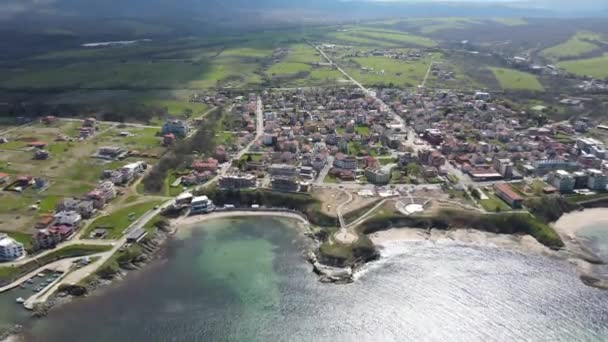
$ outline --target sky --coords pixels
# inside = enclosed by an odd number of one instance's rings
[[[10,18],[20,14],[48,14],[69,12],[71,8],[79,8],[77,14],[82,14],[83,8],[85,12],[88,5],[82,6],[77,5],[95,3],[96,6],[105,6],[108,13],[121,14],[121,7],[134,7],[146,9],[146,0],[124,0],[120,1],[92,0],[0,0],[0,20]],[[449,3],[453,5],[454,3],[497,4],[521,8],[529,7],[547,9],[554,11],[585,11],[589,12],[595,10],[608,11],[608,0],[333,0],[345,2],[378,2],[409,3]],[[188,9],[199,4],[202,9],[207,3],[224,2],[220,0],[155,0],[150,2],[170,4],[176,8],[183,4],[182,9]],[[291,7],[295,4],[304,9],[312,2],[318,3],[318,0],[287,0],[277,2],[270,0],[242,0],[246,4],[255,6],[256,3],[262,3],[285,4]],[[113,8],[116,4],[120,4],[117,8]],[[329,4],[332,0],[326,0]]]

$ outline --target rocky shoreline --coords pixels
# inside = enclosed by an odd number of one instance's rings
[[[89,296],[101,289],[109,286],[124,279],[131,271],[139,270],[147,266],[151,262],[158,259],[160,256],[159,252],[166,243],[172,233],[158,229],[151,238],[140,244],[142,248],[140,253],[125,261],[118,262],[118,268],[110,272],[104,272],[100,274],[101,269],[84,284],[61,286],[58,290],[45,304],[36,306],[32,312],[32,317],[39,318],[46,316],[50,310],[54,308],[70,302],[77,298]]]

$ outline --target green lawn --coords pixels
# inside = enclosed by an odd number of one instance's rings
[[[558,67],[562,68],[571,73],[581,76],[590,76],[598,78],[608,78],[608,54],[605,54],[601,57],[568,61],[558,63]]]
[[[162,201],[150,201],[148,202],[140,203],[119,209],[109,215],[103,216],[98,218],[89,225],[84,235],[86,237],[90,236],[92,231],[98,228],[103,228],[107,229],[107,233],[106,238],[111,239],[119,238],[123,233],[123,231],[139,218],[154,207],[162,203]]]
[[[481,200],[480,203],[484,209],[485,210],[489,212],[496,212],[498,207],[500,209],[497,211],[509,211],[513,209],[508,205],[508,204],[497,197],[493,194],[486,192],[485,193],[488,198],[487,200]]]
[[[544,88],[537,78],[532,74],[511,69],[491,67],[490,69],[494,74],[494,75],[503,89],[523,90],[544,91]]]
[[[588,32],[580,32],[575,35],[565,42],[542,51],[540,54],[547,58],[558,59],[571,57],[575,57],[598,50],[601,47],[593,42],[606,43],[606,40],[599,34]]]
[[[333,184],[339,183],[339,179],[333,176],[328,174],[324,179],[323,181],[324,183]]]
[[[356,126],[355,128],[355,132],[360,135],[367,136],[371,135],[370,134],[370,128],[367,126]]]

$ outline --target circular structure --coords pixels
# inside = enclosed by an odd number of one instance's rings
[[[424,209],[423,205],[419,204],[409,204],[405,206],[404,210],[406,215],[409,215],[417,213],[424,211]]]

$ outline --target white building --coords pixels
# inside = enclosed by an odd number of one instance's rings
[[[82,220],[82,216],[78,213],[74,211],[61,211],[55,215],[56,223],[59,224],[63,224],[75,227],[79,225]]]
[[[11,238],[6,234],[0,232],[0,261],[12,261],[19,258],[24,255],[25,251],[23,246],[24,245]]]
[[[211,212],[215,210],[215,206],[211,200],[206,196],[200,196],[198,197],[194,197],[192,200],[191,205],[191,209],[190,213],[193,214],[202,214]]]

